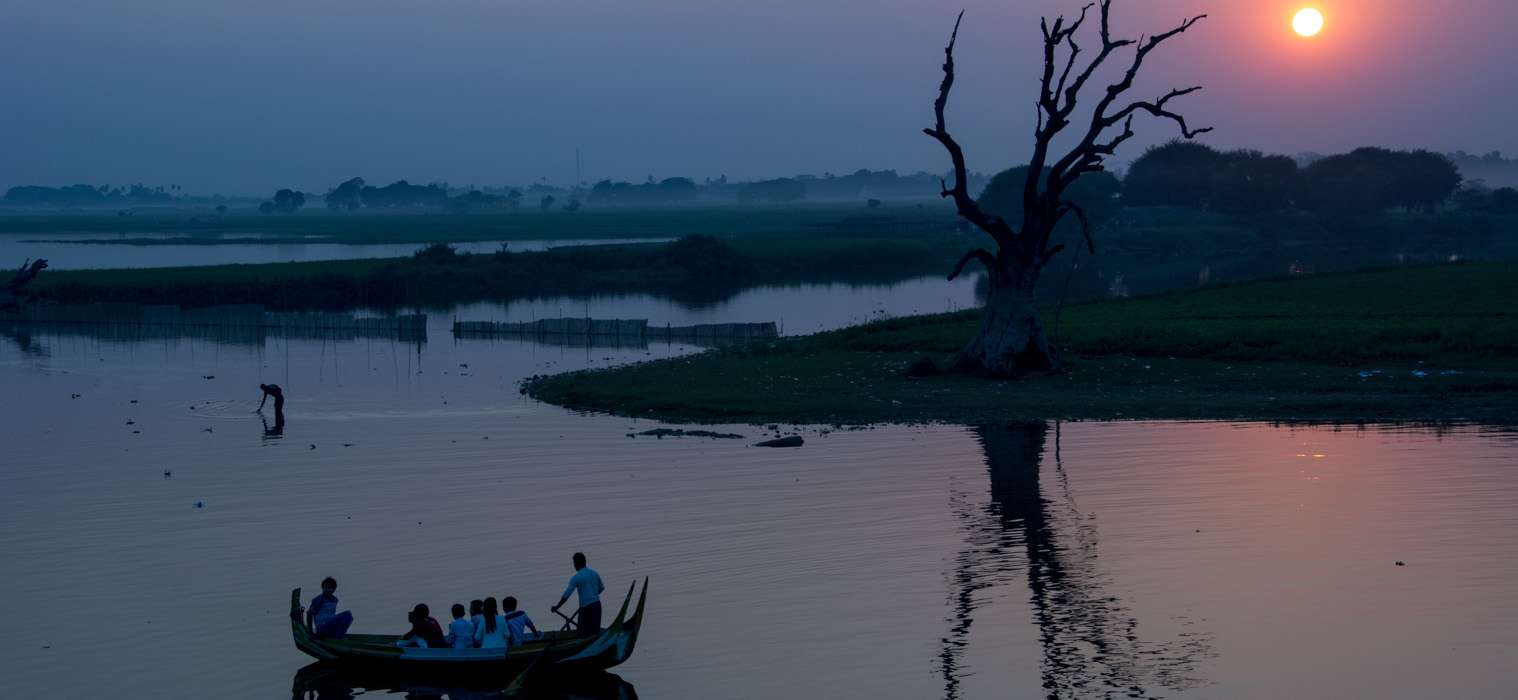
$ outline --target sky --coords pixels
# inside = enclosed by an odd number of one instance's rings
[[[958,54],[959,79],[950,107],[950,130],[966,145],[971,169],[990,173],[1026,160],[1030,147],[1040,58],[1038,16],[1078,12],[1082,0],[553,0],[0,0],[0,189],[19,184],[179,184],[192,193],[264,195],[281,186],[321,192],[349,177],[486,186],[574,181],[579,147],[583,180],[679,177],[749,179],[870,169],[943,171],[948,157],[919,129],[930,124],[944,42],[958,9],[967,11]],[[1194,123],[1215,126],[1209,144],[1286,153],[1343,151],[1362,145],[1518,153],[1518,92],[1506,87],[1518,53],[1509,31],[1518,24],[1518,2],[1503,0],[1115,0],[1114,33],[1123,37],[1165,31],[1190,13],[1210,16],[1154,53],[1133,97],[1151,98],[1172,87],[1199,84],[1207,89],[1178,102]],[[1172,124],[1142,120],[1118,161],[1176,135]],[[1291,15],[1306,4],[1322,9],[1328,27],[1314,40],[1299,39],[1290,30]]]

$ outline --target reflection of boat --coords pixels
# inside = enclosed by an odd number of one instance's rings
[[[494,679],[507,683],[524,671],[555,676],[601,672],[623,663],[633,654],[643,617],[647,588],[646,578],[634,611],[630,617],[626,614],[637,584],[631,586],[613,622],[595,637],[582,637],[573,631],[545,632],[543,639],[508,649],[430,649],[396,646],[399,635],[350,634],[341,639],[321,639],[313,636],[302,621],[299,589],[292,590],[291,609],[292,630],[296,648],[314,658],[351,668],[404,674],[409,677],[423,677],[437,672],[452,680],[464,675]]]
[[[361,672],[330,662],[315,662],[297,670],[292,683],[292,699],[297,700],[349,700],[368,693],[402,694],[409,700],[478,700],[511,697],[527,697],[559,700],[637,700],[637,695],[633,686],[618,676],[604,672],[583,674],[562,683],[539,685],[525,691],[506,689],[501,684],[467,679],[421,680],[393,673]]]

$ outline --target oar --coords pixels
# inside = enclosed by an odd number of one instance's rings
[[[580,611],[579,607],[575,612],[568,616],[564,615],[559,609],[554,609],[553,612],[564,619],[565,623],[560,632],[568,631],[579,628],[576,621],[575,621]]]

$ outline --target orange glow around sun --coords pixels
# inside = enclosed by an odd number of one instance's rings
[[[1317,9],[1309,7],[1302,9],[1295,14],[1292,21],[1293,30],[1301,37],[1314,37],[1322,31],[1325,21],[1323,14]]]

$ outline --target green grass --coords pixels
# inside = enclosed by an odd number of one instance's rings
[[[469,214],[398,212],[394,213],[303,211],[288,215],[261,215],[237,211],[220,216],[208,210],[180,209],[143,209],[130,216],[94,212],[18,213],[0,215],[0,235],[21,235],[26,240],[48,240],[53,233],[101,233],[100,243],[126,243],[138,245],[336,243],[367,244],[457,242],[501,240],[644,238],[674,238],[696,234],[732,236],[795,235],[834,228],[848,217],[867,217],[886,222],[910,223],[931,220],[952,223],[952,212],[940,204],[899,204],[871,211],[860,204],[819,203],[776,206],[715,205],[642,209],[620,208],[587,208],[577,212],[539,211],[529,205],[516,212]],[[131,237],[148,233],[173,235],[173,239]]]
[[[692,422],[790,422],[855,424],[891,421],[976,422],[1029,419],[1240,419],[1330,421],[1474,421],[1511,423],[1518,411],[1518,315],[1510,303],[1518,296],[1518,263],[1482,263],[1404,268],[1271,280],[1065,308],[1059,329],[1064,371],[1003,382],[956,374],[906,378],[905,366],[925,355],[944,366],[976,329],[974,313],[905,318],[773,343],[619,368],[535,378],[524,386],[536,398],[578,409]]]

